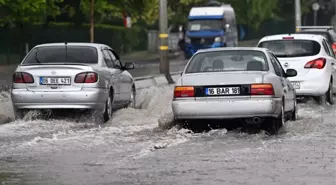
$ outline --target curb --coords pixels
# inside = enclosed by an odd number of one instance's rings
[[[155,86],[168,85],[168,82],[163,74],[162,75],[154,76],[147,76],[134,78],[134,80],[136,85],[136,89],[142,89],[151,87]],[[174,81],[177,81],[180,77],[180,73],[181,75],[182,71],[178,72],[170,73]]]

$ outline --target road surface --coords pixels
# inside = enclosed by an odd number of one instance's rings
[[[251,134],[241,132],[237,129],[229,131],[223,128],[196,133],[186,129],[173,128],[168,130],[158,126],[160,121],[161,125],[169,124],[172,119],[170,104],[173,90],[172,86],[151,87],[138,92],[137,97],[138,102],[137,109],[123,109],[116,112],[112,120],[102,126],[98,126],[92,123],[89,115],[84,116],[80,121],[76,122],[79,118],[66,118],[54,120],[43,120],[38,113],[33,112],[23,120],[0,125],[0,184],[41,185],[140,185],[175,185],[179,184],[188,185],[254,185],[258,184],[277,185],[291,184],[300,185],[336,185],[336,179],[336,114],[336,107],[330,105],[320,106],[312,102],[300,104],[299,115],[299,120],[286,123],[279,136],[268,136],[262,132]],[[2,92],[0,102],[0,115],[7,116],[12,116],[12,112],[8,93]]]

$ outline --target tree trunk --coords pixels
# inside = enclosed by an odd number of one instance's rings
[[[91,0],[90,13],[90,42],[93,43],[94,41],[94,0]]]

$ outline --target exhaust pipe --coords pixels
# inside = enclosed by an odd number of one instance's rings
[[[260,122],[260,118],[258,117],[254,117],[252,120],[254,124],[259,124]]]

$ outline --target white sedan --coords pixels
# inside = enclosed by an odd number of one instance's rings
[[[330,104],[334,104],[333,93],[336,87],[335,75],[336,69],[335,63],[336,63],[335,55],[326,38],[320,35],[306,34],[281,34],[279,35],[267,36],[261,39],[258,44],[258,47],[262,47],[267,48],[274,53],[284,69],[290,68],[294,69],[298,72],[297,76],[289,78],[295,89],[298,97],[304,97],[311,96],[315,98],[319,104],[324,104],[327,100]]]
[[[297,120],[297,108],[295,90],[287,78],[295,76],[297,72],[293,69],[289,69],[285,72],[278,61],[275,60],[275,56],[268,50],[263,48],[244,48],[236,47],[234,48],[224,48],[200,50],[194,55],[188,63],[181,77],[176,83],[172,108],[176,123],[181,124],[186,121],[190,123],[192,121],[201,119],[235,119],[244,121],[248,124],[254,124],[259,125],[270,134],[276,134],[286,120]]]

